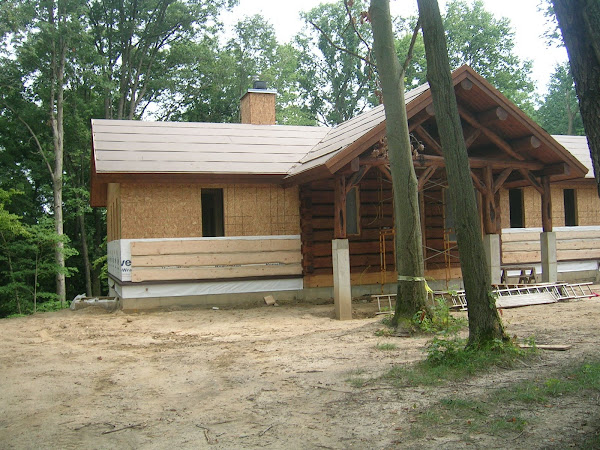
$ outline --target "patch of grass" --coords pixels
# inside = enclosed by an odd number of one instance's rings
[[[427,408],[415,411],[410,433],[415,439],[427,435],[443,436],[447,434],[460,435],[463,441],[468,441],[471,433],[482,433],[503,438],[523,432],[531,420],[535,420],[535,406],[546,405],[549,399],[561,396],[578,395],[591,391],[596,392],[600,391],[600,362],[586,362],[575,367],[566,367],[546,378],[518,382],[511,386],[493,391],[477,399],[458,396],[442,398]],[[580,448],[600,448],[600,433],[596,431],[577,446]],[[526,417],[533,412],[530,419]]]
[[[371,381],[371,378],[361,376],[365,373],[365,369],[356,369],[349,372],[348,377],[345,381],[353,387],[358,388],[363,387]]]
[[[379,337],[388,337],[393,335],[395,331],[391,328],[383,328],[376,330],[374,334]]]
[[[521,349],[511,343],[496,342],[488,348],[482,349],[475,349],[465,348],[466,340],[455,337],[450,339],[439,338],[437,336],[427,348],[427,359],[410,366],[394,367],[383,376],[396,385],[439,385],[449,381],[458,381],[488,370],[494,367],[512,367],[519,360],[527,360],[536,354],[536,349]]]
[[[397,349],[397,345],[392,343],[379,343],[375,346],[377,350],[386,351],[396,350]]]
[[[437,297],[429,315],[422,311],[417,312],[413,318],[413,322],[420,330],[428,333],[432,333],[448,335],[457,333],[466,327],[468,323],[466,318],[455,317],[451,313],[447,300],[443,297]]]

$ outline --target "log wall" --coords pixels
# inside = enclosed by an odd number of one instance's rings
[[[448,247],[451,248],[449,255],[445,255],[445,250],[446,246],[445,241],[448,237],[445,237],[445,198],[444,189],[439,186],[424,190],[421,194],[423,197],[422,206],[424,210],[425,249],[424,254],[426,271],[432,270],[437,271],[441,269],[445,269],[448,261],[451,267],[459,266],[458,253],[455,242],[448,243]]]
[[[351,265],[351,281],[353,285],[380,283],[381,276],[381,257],[379,240],[380,230],[393,228],[393,210],[391,185],[375,168],[368,172],[359,185],[360,209],[359,208],[361,234],[357,236],[348,236]],[[333,179],[311,183],[303,186],[300,191],[301,207],[301,234],[303,249],[303,265],[306,287],[332,286],[332,267],[331,244],[334,234],[333,226],[334,198],[334,188]],[[391,268],[387,281],[394,281],[394,248],[393,239],[388,238],[386,244],[386,264]]]

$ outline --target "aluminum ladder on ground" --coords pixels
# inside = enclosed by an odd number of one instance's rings
[[[565,300],[591,297],[596,295],[591,291],[592,282],[586,283],[546,283],[527,285],[507,285],[507,287],[501,287],[497,286],[493,291],[498,297],[509,297],[521,295],[548,293],[558,301]],[[466,295],[463,289],[451,294],[452,307],[463,310],[467,309]]]

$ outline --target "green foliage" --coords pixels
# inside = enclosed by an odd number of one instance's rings
[[[68,277],[75,272],[74,268],[61,269],[55,262],[55,248],[58,241],[68,243],[66,236],[58,236],[53,228],[53,221],[49,218],[43,217],[39,223],[32,225],[23,224],[19,217],[6,211],[6,204],[18,193],[5,191],[0,188],[0,317],[9,316],[15,314],[26,314],[42,310],[56,309],[57,295],[52,290],[56,272],[63,271]],[[77,253],[65,244],[65,258]]]
[[[361,13],[369,8],[363,0],[358,1],[349,2],[354,26],[350,24],[349,17],[343,2],[322,4],[303,14],[307,29],[306,33],[300,35],[297,41],[304,53],[315,55],[310,66],[314,76],[315,84],[312,92],[306,92],[310,110],[317,116],[319,122],[328,125],[338,124],[355,116],[364,110],[367,106],[377,104],[375,79],[370,66],[364,60],[357,57],[370,58],[369,49],[372,42],[372,34],[370,25],[361,20]],[[354,27],[359,31],[362,39],[357,36]]]
[[[477,0],[471,3],[463,0],[449,0],[446,5],[446,12],[443,19],[447,40],[451,69],[453,70],[465,64],[469,65],[500,91],[528,113],[533,113],[533,98],[534,84],[531,78],[532,61],[522,61],[515,53],[515,35],[508,18],[497,18],[485,8],[482,0]],[[425,52],[422,35],[419,35],[415,44],[412,62],[407,71],[405,83],[408,90],[426,82],[426,67]],[[396,48],[401,63],[405,60],[415,23],[417,18],[409,18],[397,20],[398,40]]]
[[[583,123],[579,109],[579,105],[575,90],[574,82],[571,73],[569,63],[567,62],[556,66],[550,81],[547,94],[543,97],[541,105],[534,115],[538,123],[551,134],[570,135],[584,135]]]
[[[418,312],[413,318],[413,321],[420,330],[429,333],[433,333],[452,334],[457,332],[466,327],[467,323],[466,319],[453,316],[450,311],[447,301],[444,297],[439,297],[435,299],[434,306],[431,308],[430,315],[423,311]]]

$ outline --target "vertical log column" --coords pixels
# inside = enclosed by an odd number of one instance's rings
[[[483,218],[485,234],[483,241],[490,278],[491,284],[500,284],[501,280],[501,259],[500,240],[498,222],[498,199],[495,193],[493,174],[491,166],[487,166],[484,170],[483,196]]]
[[[556,233],[552,231],[552,209],[550,185],[548,175],[541,178],[542,190],[542,219],[543,231],[540,235],[542,272],[542,282],[557,282],[557,276],[556,238]]]
[[[346,232],[346,184],[344,176],[339,176],[335,179],[334,202],[334,239],[332,242],[332,251],[334,295],[334,306],[336,319],[341,320],[347,320],[352,319],[350,266],[349,245]]]

